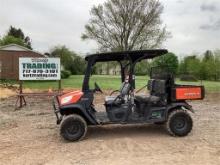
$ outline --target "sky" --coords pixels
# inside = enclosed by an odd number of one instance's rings
[[[65,45],[72,50],[82,55],[93,53],[97,50],[97,44],[93,41],[81,41],[81,35],[84,31],[84,27],[90,17],[90,10],[93,5],[97,5],[106,1],[104,0],[0,0],[0,35],[2,38],[11,25],[22,29],[26,35],[32,39],[32,47],[36,50],[43,53],[51,50],[55,45]],[[167,26],[167,31],[171,32],[172,36],[164,42],[162,48],[166,48],[170,51],[180,56],[182,56],[194,53],[202,53],[208,50],[220,49],[220,0],[160,0],[164,7],[164,11],[162,15],[163,25]]]

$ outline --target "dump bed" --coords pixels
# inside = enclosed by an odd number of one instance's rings
[[[173,89],[172,87],[171,98],[172,101],[191,100],[200,100],[204,99],[205,93],[205,91],[204,86],[187,85],[175,85]]]

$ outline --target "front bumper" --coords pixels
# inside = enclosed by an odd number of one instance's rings
[[[53,100],[52,101],[54,112],[57,119],[57,122],[55,123],[60,124],[61,122],[63,117],[60,113],[60,107],[59,109],[60,106],[58,98],[58,96],[54,96]]]

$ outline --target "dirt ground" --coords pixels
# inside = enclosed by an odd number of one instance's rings
[[[196,111],[193,115],[194,121],[194,126],[192,131],[188,136],[181,138],[177,138],[169,136],[163,126],[151,125],[122,125],[98,127],[89,127],[85,140],[74,143],[67,142],[62,139],[59,134],[59,127],[55,123],[55,116],[53,113],[50,98],[38,99],[40,98],[27,98],[28,105],[24,108],[20,110],[14,111],[15,96],[0,101],[0,164],[23,164],[21,165],[29,164],[38,165],[49,164],[53,165],[60,164],[88,165],[99,164],[115,164],[119,165],[148,164],[163,165],[168,164],[183,165],[187,164],[196,165],[220,165],[220,94],[209,94],[204,101],[195,101],[191,103]]]

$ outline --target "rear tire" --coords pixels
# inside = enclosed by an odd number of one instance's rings
[[[63,120],[61,124],[60,131],[61,136],[66,140],[71,141],[78,141],[83,139],[86,134],[87,130],[87,124],[85,120],[80,116],[75,114],[70,114],[72,115],[69,115],[65,118]]]
[[[166,128],[170,135],[175,136],[185,136],[189,133],[191,132],[193,126],[193,122],[191,117],[189,113],[185,110],[178,109],[173,111],[169,114],[168,119],[166,123]]]

